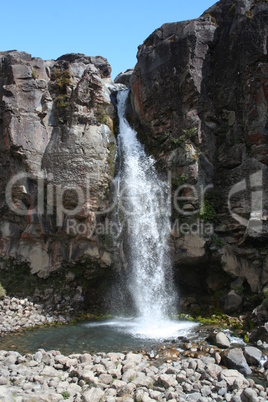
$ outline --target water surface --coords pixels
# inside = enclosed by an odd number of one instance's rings
[[[72,353],[120,352],[135,351],[146,349],[156,346],[167,340],[171,341],[179,336],[188,336],[196,324],[184,321],[167,321],[156,323],[153,327],[139,319],[129,318],[119,318],[117,319],[94,322],[84,322],[72,325],[66,325],[51,327],[44,327],[26,331],[17,335],[10,335],[0,340],[0,348],[3,350],[15,350],[23,354],[28,353],[34,353],[41,348],[47,351],[52,350],[59,350],[64,354],[68,355]]]

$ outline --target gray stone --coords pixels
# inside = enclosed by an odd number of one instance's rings
[[[215,345],[221,348],[229,348],[230,346],[230,342],[226,335],[222,332],[220,332],[216,333],[214,332],[209,335],[208,340],[210,342],[214,345]]]
[[[27,178],[15,188],[17,204],[16,210],[21,211],[27,205],[37,204],[37,180],[42,178],[54,188],[58,186],[63,203],[66,209],[74,210],[76,202],[74,195],[71,191],[61,191],[67,184],[84,194],[72,222],[76,226],[84,222],[85,231],[77,237],[78,233],[76,229],[68,231],[69,214],[58,214],[57,226],[59,230],[55,239],[51,216],[37,213],[31,222],[25,226],[23,217],[13,211],[9,211],[11,220],[6,213],[1,217],[0,230],[3,252],[15,259],[28,262],[32,274],[36,274],[41,278],[45,278],[60,267],[62,260],[78,260],[85,257],[101,268],[110,266],[112,262],[110,253],[105,246],[101,247],[102,255],[97,241],[91,239],[95,223],[95,213],[100,210],[105,211],[109,205],[109,197],[110,183],[113,176],[115,139],[113,133],[113,119],[116,111],[110,99],[112,83],[113,91],[120,88],[109,79],[111,68],[106,59],[100,56],[92,57],[77,54],[65,55],[56,61],[45,61],[28,57],[22,52],[0,52],[0,72],[1,115],[5,123],[4,132],[8,134],[8,147],[4,144],[0,151],[0,170],[3,172],[0,191],[1,197],[11,177],[12,166],[17,160],[16,169],[13,174],[26,172],[31,176],[32,186]],[[75,294],[75,289],[72,296],[77,303],[83,302],[81,295]],[[53,204],[45,207],[56,208],[56,198],[52,197],[47,202]],[[45,232],[52,246],[48,247],[41,234]],[[90,181],[90,193],[86,190]]]
[[[245,389],[244,389],[242,394],[241,396],[243,401],[245,400],[247,402],[258,402],[259,400],[257,392],[251,388],[247,388]]]
[[[14,402],[14,398],[12,392],[6,387],[1,385],[0,388],[0,401],[3,402]]]
[[[0,386],[5,385],[8,383],[8,377],[2,376],[0,376]]]
[[[224,298],[224,307],[223,305],[224,312],[229,313],[233,313],[239,311],[240,307],[241,308],[243,300],[241,296],[237,294],[234,290],[231,290]]]
[[[105,395],[104,391],[98,388],[91,388],[91,389],[85,392],[82,396],[82,401],[85,402],[98,402],[102,401],[102,399]]]
[[[234,383],[236,382],[240,389],[246,388],[249,386],[249,382],[245,379],[244,375],[239,372],[239,371],[231,369],[223,369],[220,375],[220,380],[224,380],[228,386],[228,388],[231,387],[233,387]]]
[[[107,384],[107,385],[112,383],[113,379],[113,377],[109,374],[101,374],[99,377],[99,381],[102,383]]]
[[[120,380],[114,380],[112,384],[112,388],[115,388],[117,391],[118,393],[119,390],[127,385],[127,382]]]
[[[129,87],[130,83],[130,80],[133,73],[134,69],[129,69],[124,72],[119,73],[115,78],[114,81],[117,84],[123,84],[127,87]]]
[[[228,349],[223,352],[222,353],[222,361],[224,365],[231,369],[236,369],[242,374],[246,375],[250,375],[252,372],[249,366],[248,365],[246,360],[243,354],[243,351],[239,348],[235,348],[231,349]]]
[[[166,388],[173,387],[177,385],[177,382],[175,378],[171,375],[163,374],[158,377],[158,383],[162,385]]]
[[[51,377],[55,377],[59,376],[59,372],[54,368],[49,366],[45,366],[43,370],[40,373],[41,376]]]
[[[127,369],[129,370],[125,371],[122,377],[122,380],[128,382],[132,381],[136,378],[138,374],[136,370],[132,369]]]
[[[244,354],[246,359],[248,363],[249,364],[257,366],[259,365],[262,357],[262,353],[258,348],[250,346],[248,346],[244,348]]]

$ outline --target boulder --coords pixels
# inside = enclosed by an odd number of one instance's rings
[[[129,88],[130,84],[130,80],[132,76],[134,69],[129,69],[124,72],[119,73],[115,78],[114,81],[117,84],[122,84]]]
[[[263,323],[268,321],[268,307],[267,309],[268,303],[268,298],[265,298],[262,303],[253,310],[253,314],[254,314],[256,318],[259,323]]]
[[[255,343],[260,340],[260,341],[268,343],[268,326],[266,323],[266,325],[258,327],[251,332],[249,338],[250,342]]]
[[[244,348],[244,355],[248,363],[248,364],[252,365],[257,366],[259,365],[262,357],[262,352],[258,348],[250,346],[248,346]]]
[[[184,291],[184,297],[193,292],[203,297],[205,288],[208,296],[221,289],[232,290],[228,286],[235,278],[241,278],[244,288],[256,294],[267,284],[268,260],[263,248],[267,238],[268,229],[266,208],[268,189],[267,129],[266,125],[268,108],[266,83],[268,74],[267,55],[267,26],[268,4],[263,1],[242,1],[222,0],[213,5],[198,18],[190,21],[167,23],[156,29],[138,48],[137,61],[131,80],[131,102],[133,110],[132,120],[144,145],[156,159],[160,171],[168,170],[171,178],[171,191],[174,198],[178,188],[182,188],[181,195],[187,198],[181,201],[185,208],[178,208],[173,202],[172,217],[172,228],[176,227],[178,221],[191,228],[190,235],[193,240],[197,232],[203,240],[207,240],[206,233],[200,227],[203,200],[200,194],[207,184],[212,187],[207,193],[210,208],[203,215],[213,228],[213,235],[204,247],[187,248],[184,236],[180,236],[180,230],[172,230],[173,241],[172,248],[176,277]],[[240,294],[235,290],[226,297],[224,309],[227,313],[235,312],[243,307]],[[263,211],[254,211],[252,191],[259,186],[263,195]],[[194,191],[189,190],[194,185]]]
[[[241,374],[246,375],[250,375],[252,372],[244,356],[242,349],[238,348],[231,348],[233,349],[228,349],[222,352],[221,356],[222,358],[222,362],[227,368],[234,369],[238,370]]]
[[[253,389],[251,388],[247,388],[245,389],[244,389],[242,394],[241,395],[242,401],[245,402],[258,402],[259,400],[257,392]]]
[[[91,389],[85,392],[82,397],[82,401],[85,402],[98,402],[102,401],[105,395],[104,391],[103,391],[99,388],[91,388]]]
[[[240,388],[246,388],[249,386],[249,382],[246,379],[243,374],[242,374],[236,370],[232,369],[223,369],[220,375],[220,380],[226,381],[228,388],[232,388],[234,385],[235,384]]]
[[[217,346],[221,348],[229,348],[230,346],[230,342],[227,336],[222,332],[216,332],[218,333],[212,332],[207,339],[210,343]]]
[[[223,309],[225,313],[231,313],[238,312],[242,305],[243,300],[241,296],[237,294],[234,290],[232,290],[223,298],[224,302]]]

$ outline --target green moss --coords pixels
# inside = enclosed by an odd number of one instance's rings
[[[63,124],[66,123],[67,119],[67,114],[69,103],[69,99],[67,95],[58,95],[55,99],[55,105],[58,115],[58,117],[59,123]]]
[[[55,91],[57,95],[55,99],[55,106],[57,111],[59,123],[63,124],[67,122],[68,115],[68,106],[70,105],[70,101],[69,97],[67,93],[68,92],[68,88],[71,82],[71,72],[67,69],[63,71],[59,68],[55,68],[52,72],[51,77],[52,87],[54,91]]]
[[[174,177],[172,177],[171,182],[172,186],[177,188],[181,186],[187,182],[187,176],[184,174]]]
[[[205,222],[214,220],[216,217],[216,212],[213,206],[212,206],[208,200],[205,200],[201,205],[199,215],[199,217],[205,221]]]
[[[196,127],[193,128],[185,129],[182,130],[183,134],[181,134],[178,138],[172,137],[170,137],[170,143],[175,146],[177,147],[179,146],[184,147],[185,144],[187,140],[193,140],[196,136],[198,131]]]
[[[64,391],[60,394],[63,396],[64,400],[68,399],[70,397],[70,393],[68,391]]]
[[[6,291],[1,284],[0,282],[0,299],[4,298],[6,295]]]
[[[243,339],[245,343],[249,343],[249,338],[247,334],[245,334]]]
[[[98,123],[103,124],[104,124],[109,127],[110,131],[113,132],[114,130],[114,125],[113,120],[110,115],[109,112],[109,108],[110,106],[106,104],[102,104],[97,106],[96,116],[97,116]]]

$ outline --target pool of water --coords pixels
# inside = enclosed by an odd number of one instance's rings
[[[0,348],[3,350],[15,350],[23,354],[36,352],[40,348],[47,350],[60,350],[62,354],[80,353],[87,352],[91,353],[98,352],[122,352],[132,350],[140,350],[155,346],[167,340],[171,341],[180,336],[189,336],[197,324],[184,321],[165,321],[154,323],[144,322],[138,319],[130,318],[116,318],[118,319],[94,322],[84,322],[71,325],[67,325],[51,327],[45,327],[26,331],[0,339]]]

